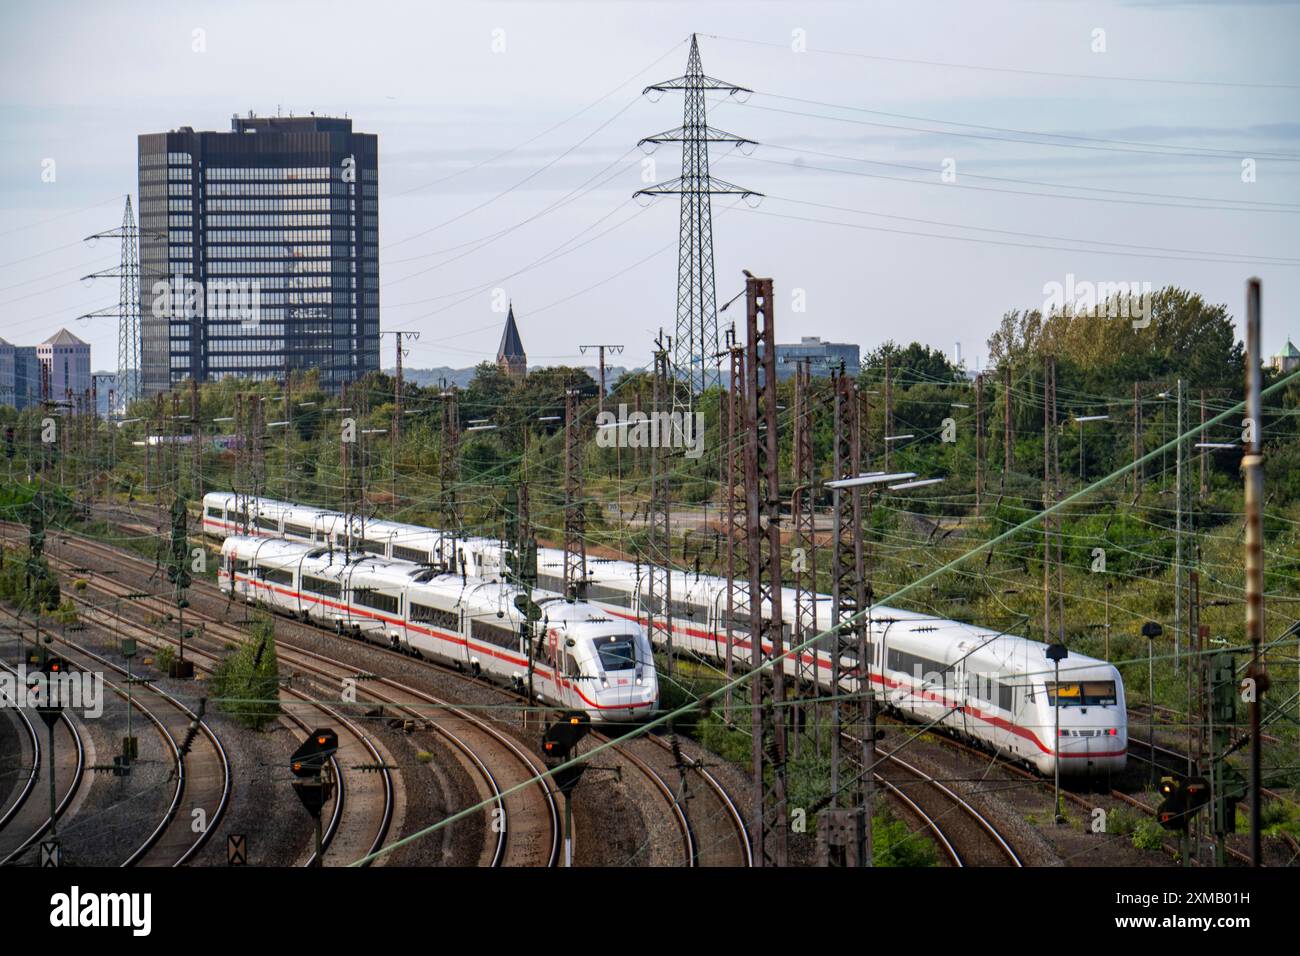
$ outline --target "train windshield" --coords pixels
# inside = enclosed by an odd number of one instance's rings
[[[595,645],[599,655],[602,668],[606,672],[634,669],[637,665],[636,650],[634,638],[628,635],[613,635],[607,638],[603,637],[596,640]]]
[[[1049,681],[1045,685],[1049,706],[1055,706],[1059,687],[1060,706],[1092,706],[1113,705],[1117,704],[1116,684],[1112,681],[1088,681],[1077,683],[1064,683],[1058,684]]]

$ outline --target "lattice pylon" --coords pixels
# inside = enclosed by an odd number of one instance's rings
[[[754,141],[709,127],[706,119],[706,92],[751,93],[749,89],[707,76],[703,72],[697,37],[692,34],[687,70],[683,76],[647,87],[644,92],[684,91],[683,123],[680,127],[642,139],[637,145],[679,142],[683,145],[679,178],[636,192],[636,196],[675,195],[681,196],[676,321],[673,358],[674,380],[681,386],[674,389],[674,405],[692,408],[695,395],[720,384],[718,331],[711,206],[712,195],[760,196],[755,192],[710,176],[709,144],[756,145]]]
[[[140,379],[142,367],[138,241],[139,236],[129,193],[125,200],[123,219],[121,227],[87,236],[87,241],[116,237],[122,241],[119,267],[90,274],[82,278],[119,278],[119,302],[117,306],[99,310],[79,316],[80,320],[114,316],[118,321],[118,363],[114,394],[118,408],[109,409],[111,413],[123,413],[131,402],[140,397]]]
[[[457,490],[460,476],[459,459],[460,426],[458,404],[458,389],[453,385],[441,392],[441,434],[439,466],[440,557],[445,570],[456,572],[455,540],[461,526],[459,502]]]
[[[587,580],[585,507],[583,487],[583,462],[580,438],[580,395],[576,389],[568,389],[565,396],[564,575],[565,596],[577,599],[585,595]]]

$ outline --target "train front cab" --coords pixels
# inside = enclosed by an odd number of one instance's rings
[[[1062,672],[1059,685],[1050,677],[1041,685],[1043,705],[1039,710],[1039,720],[1043,723],[1040,739],[1050,742],[1056,734],[1056,706],[1059,693],[1059,733],[1055,747],[1040,755],[1035,764],[1044,775],[1053,775],[1059,754],[1061,775],[1074,777],[1103,776],[1121,772],[1127,763],[1127,713],[1122,680],[1113,668],[1103,665],[1069,673]]]

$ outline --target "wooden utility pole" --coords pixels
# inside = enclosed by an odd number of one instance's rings
[[[1208,493],[1207,474],[1207,460],[1208,450],[1204,445],[1208,443],[1205,431],[1206,417],[1206,400],[1205,389],[1201,388],[1200,393],[1200,421],[1199,444],[1201,444],[1199,459],[1199,497],[1203,500]]]
[[[1252,277],[1247,283],[1246,376],[1246,419],[1249,439],[1242,465],[1245,483],[1245,560],[1246,634],[1252,648],[1248,676],[1253,691],[1248,700],[1250,748],[1250,761],[1248,786],[1251,866],[1262,866],[1261,818],[1262,760],[1261,712],[1262,697],[1268,688],[1268,679],[1261,657],[1264,628],[1264,586],[1262,519],[1263,495],[1261,337],[1261,281]]]
[[[1052,490],[1050,465],[1051,459],[1051,436],[1052,432],[1050,383],[1051,375],[1051,356],[1045,354],[1043,369],[1043,438],[1042,493],[1044,511],[1051,507],[1053,497]],[[1043,641],[1051,643],[1051,633],[1051,516],[1044,516],[1043,524]]]
[[[578,346],[581,354],[585,354],[588,348],[594,348],[598,350],[599,356],[599,386],[598,413],[604,411],[604,401],[606,394],[606,363],[605,358],[607,350],[614,354],[621,353],[625,347],[621,344],[587,344]]]
[[[976,517],[980,516],[982,501],[982,490],[984,482],[985,437],[984,432],[984,373],[978,373],[975,381],[976,403],[975,429],[976,453],[975,506]]]
[[[395,350],[394,407],[390,436],[390,468],[391,490],[394,508],[398,506],[397,489],[398,458],[400,451],[400,439],[403,416],[403,357],[405,353],[403,346],[403,337],[418,341],[421,333],[417,331],[391,330],[380,334],[394,336]]]
[[[191,466],[191,482],[192,488],[191,495],[196,501],[201,503],[204,492],[201,473],[202,465],[202,431],[200,415],[201,406],[199,389],[197,380],[191,376],[190,383]]]
[[[1135,382],[1133,387],[1134,393],[1133,460],[1136,462],[1142,455],[1143,440],[1142,435],[1142,416],[1141,395],[1139,385]],[[1141,491],[1143,466],[1139,464],[1133,470],[1133,484],[1135,500]]]
[[[1004,487],[1006,474],[1011,470],[1014,464],[1014,445],[1011,394],[1012,396],[1012,369],[1009,362],[1003,366],[1003,405],[1004,427],[1004,456],[1002,481],[999,486]]]
[[[890,472],[891,448],[891,437],[893,433],[892,416],[892,365],[890,356],[887,352],[885,359],[884,408],[883,422],[884,472]]]

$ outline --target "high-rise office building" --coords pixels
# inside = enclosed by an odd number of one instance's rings
[[[88,409],[87,394],[92,387],[90,367],[90,346],[64,328],[39,346],[16,346],[0,338],[0,405],[9,405],[19,410],[47,401],[66,402],[70,393],[77,410]]]
[[[36,347],[37,358],[45,370],[44,375],[49,399],[56,402],[70,402],[77,411],[88,410],[89,396],[92,387],[90,345],[65,329],[61,330]]]
[[[330,390],[379,367],[379,309],[377,136],[353,132],[351,119],[316,117],[253,117],[233,117],[231,132],[195,132],[191,127],[139,137],[140,274],[143,390],[154,395],[192,376],[203,382],[233,376],[279,379],[291,371],[319,368],[322,384]]]

